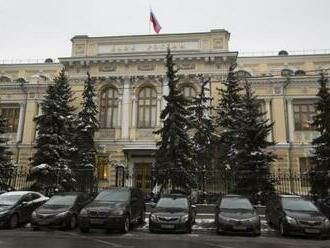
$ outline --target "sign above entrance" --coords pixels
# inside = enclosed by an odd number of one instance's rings
[[[98,47],[98,54],[121,53],[126,53],[145,52],[166,51],[168,47],[172,50],[174,51],[187,50],[196,50],[200,49],[200,42],[198,41],[187,41],[185,42],[168,42],[156,43],[134,44],[99,44]]]

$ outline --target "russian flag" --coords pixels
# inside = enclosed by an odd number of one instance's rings
[[[150,20],[152,23],[154,31],[158,34],[160,31],[162,27],[160,25],[152,10],[150,10]]]

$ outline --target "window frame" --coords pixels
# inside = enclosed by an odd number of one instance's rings
[[[316,131],[316,128],[312,126],[309,123],[309,126],[304,126],[306,122],[308,125],[308,121],[312,121],[316,113],[315,108],[315,103],[313,102],[293,102],[292,106],[293,110],[294,126],[294,130],[297,131]],[[306,111],[303,110],[304,107],[306,107]],[[304,120],[306,116],[307,121],[304,121]],[[296,110],[298,107],[298,111]]]
[[[100,125],[100,129],[115,129],[117,126],[119,115],[118,116],[119,106],[119,93],[117,88],[113,87],[107,87],[101,91],[100,98],[100,103],[99,107],[100,111],[99,117]],[[112,92],[111,96],[108,95],[111,90]],[[111,112],[109,118],[109,108]],[[111,118],[111,120],[108,119]]]
[[[7,120],[6,123],[6,132],[9,133],[16,133],[18,132],[19,124],[20,110],[20,106],[18,105],[0,105],[0,115]],[[6,112],[10,113],[11,114],[7,115],[3,113]],[[13,112],[10,112],[11,111]]]
[[[145,86],[140,89],[137,96],[137,128],[145,129],[152,128],[156,127],[157,123],[157,93],[156,89],[152,86]],[[147,115],[148,117],[150,119],[147,119]],[[142,122],[141,123],[141,119],[142,117]],[[149,96],[148,94],[149,91]],[[141,115],[142,112],[142,116]]]

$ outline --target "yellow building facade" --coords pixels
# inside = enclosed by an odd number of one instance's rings
[[[274,124],[272,132],[268,138],[277,144],[271,148],[279,157],[273,165],[273,172],[289,170],[305,172],[308,168],[312,149],[310,141],[319,134],[310,127],[310,122],[315,111],[313,106],[318,88],[319,70],[330,68],[330,54],[290,55],[282,51],[280,55],[270,56],[240,56],[238,52],[229,50],[230,33],[225,30],[211,30],[210,32],[154,35],[120,36],[100,37],[76,36],[72,38],[72,53],[70,57],[59,58],[59,63],[47,62],[39,63],[0,64],[0,109],[9,122],[8,135],[9,145],[14,154],[13,158],[19,166],[27,167],[34,151],[36,130],[33,118],[40,113],[40,104],[48,86],[61,68],[65,67],[76,99],[74,103],[79,110],[83,85],[88,70],[96,80],[97,102],[99,109],[100,128],[95,135],[98,153],[97,158],[100,185],[107,186],[116,184],[117,173],[116,169],[119,165],[125,167],[127,184],[137,186],[146,190],[151,189],[150,172],[157,139],[153,132],[161,126],[159,115],[165,104],[162,96],[168,93],[164,64],[167,46],[171,48],[175,61],[180,69],[180,86],[185,96],[189,97],[197,94],[200,88],[198,77],[199,73],[211,79],[209,94],[214,98],[213,104],[217,105],[218,95],[217,88],[221,87],[227,75],[230,64],[237,61],[237,72],[248,77],[269,118]]]

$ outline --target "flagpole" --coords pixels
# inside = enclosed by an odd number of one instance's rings
[[[149,34],[151,34],[151,22],[150,17],[152,9],[151,10],[151,6],[149,3],[149,22],[148,20],[149,26]]]

